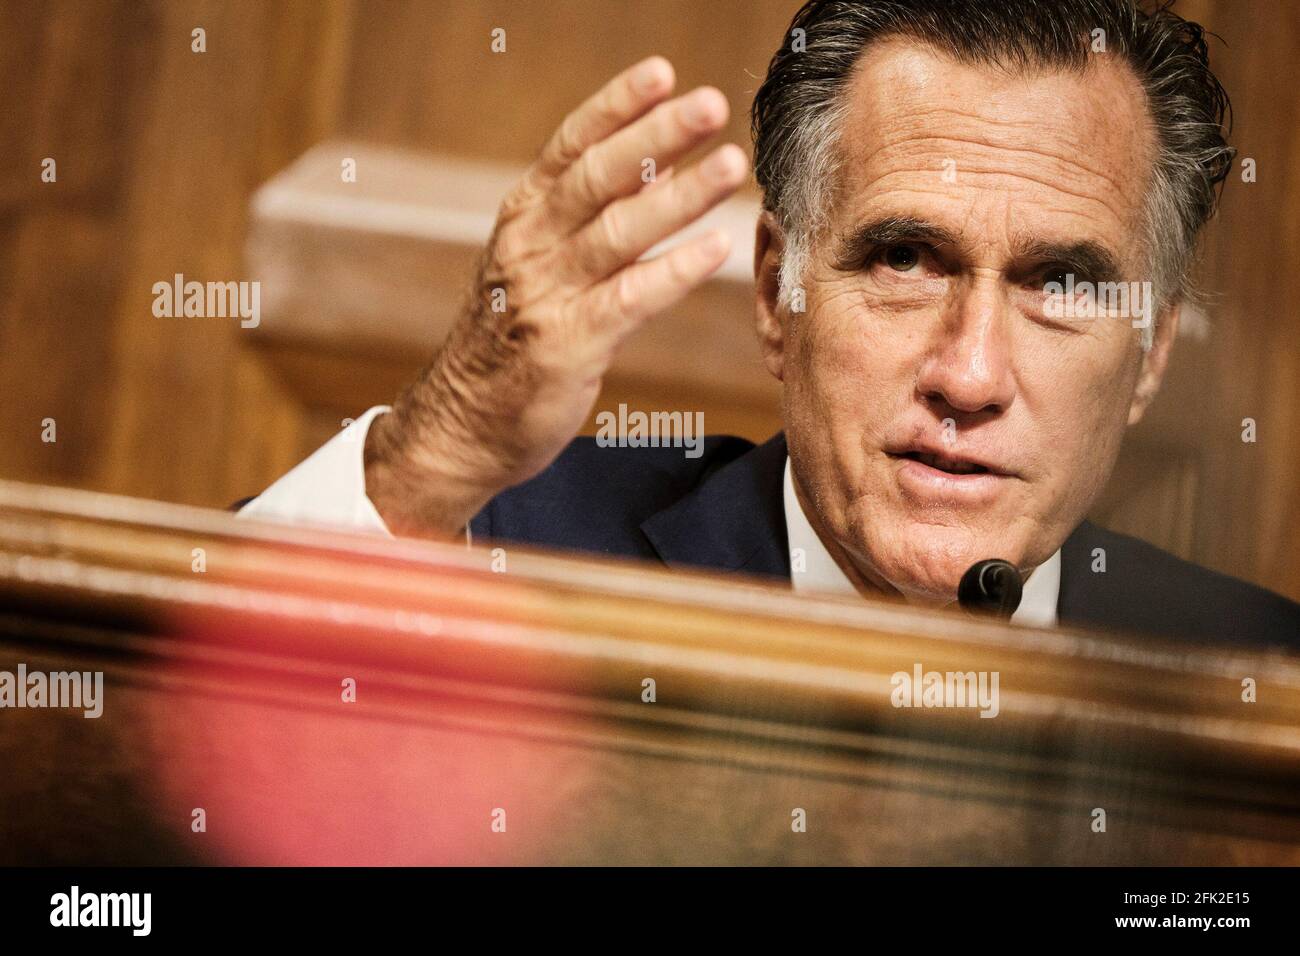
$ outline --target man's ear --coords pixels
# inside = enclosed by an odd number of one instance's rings
[[[778,306],[779,290],[779,271],[784,248],[784,238],[780,227],[772,213],[764,209],[757,221],[754,260],[755,286],[755,321],[761,350],[768,369],[779,380],[783,380],[785,335],[781,311]]]
[[[1140,373],[1129,410],[1128,425],[1135,425],[1142,419],[1161,386],[1178,328],[1182,304],[1176,303],[1166,309],[1156,322],[1156,328],[1151,348],[1144,353]]]

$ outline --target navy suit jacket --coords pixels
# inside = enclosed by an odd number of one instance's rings
[[[593,438],[577,438],[542,474],[497,496],[470,522],[474,536],[582,552],[657,560],[671,567],[692,567],[767,576],[789,582],[791,572],[783,503],[784,464],[787,450],[783,432],[759,446],[731,436],[705,438],[700,458],[686,458],[682,448],[599,448]],[[1300,645],[1300,605],[1258,587],[1183,561],[1144,542],[1083,522],[1063,544],[1058,616],[1060,623],[1166,636],[1182,641],[1261,645]],[[1093,572],[1094,548],[1105,550],[1105,572]]]

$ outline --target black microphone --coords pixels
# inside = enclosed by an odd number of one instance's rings
[[[1005,620],[1009,619],[1019,606],[1022,594],[1022,579],[1016,567],[1007,561],[999,559],[988,559],[977,562],[963,575],[958,587],[958,601],[962,608],[974,613],[991,614]]]

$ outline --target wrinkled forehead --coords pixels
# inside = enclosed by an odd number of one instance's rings
[[[961,63],[930,45],[900,36],[876,42],[860,58],[846,91],[847,107],[840,139],[842,196],[851,214],[876,195],[935,190],[941,195],[944,183],[984,194],[989,201],[1003,195],[1024,206],[1087,218],[1097,227],[1129,234],[1138,223],[1154,157],[1155,136],[1144,91],[1132,69],[1120,58],[1096,53],[1085,68],[1074,70],[1046,68],[1012,72],[995,65]]]

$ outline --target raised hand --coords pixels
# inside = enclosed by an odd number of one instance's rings
[[[746,153],[733,144],[720,146],[695,165],[646,185],[642,176],[648,159],[665,172],[727,123],[727,99],[715,88],[702,87],[670,100],[676,77],[669,62],[654,56],[620,74],[568,116],[503,203],[476,277],[470,304],[427,369],[387,414],[373,422],[366,443],[366,492],[394,533],[451,536],[497,493],[542,471],[575,435],[590,412],[617,347],[645,320],[679,301],[720,266],[729,252],[729,238],[720,231],[706,233],[648,260],[638,261],[649,248],[696,220],[739,187],[749,171]]]

